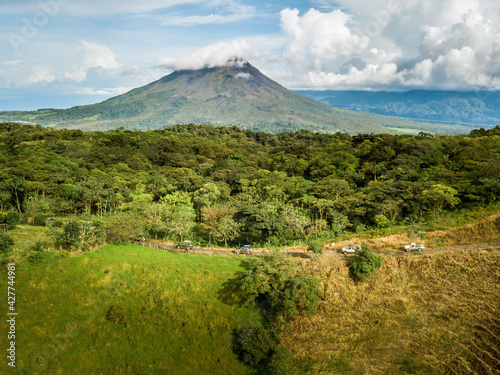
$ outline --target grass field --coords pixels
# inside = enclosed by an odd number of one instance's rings
[[[16,243],[8,261],[16,263],[16,371],[9,371],[6,357],[0,364],[0,374],[180,374],[250,374],[250,370],[241,364],[231,351],[232,331],[237,325],[259,320],[259,313],[255,307],[227,305],[217,298],[217,290],[240,269],[240,257],[173,253],[136,245],[106,246],[94,252],[83,253],[54,250],[43,226],[20,225],[10,232]],[[323,296],[316,315],[297,316],[283,342],[293,354],[296,374],[324,375],[331,374],[443,374],[500,374],[500,249],[485,250],[459,251],[424,255],[384,256],[384,265],[365,282],[354,281],[349,269],[349,258],[332,258],[296,259],[313,275],[321,279]],[[494,240],[498,238],[499,215],[493,215],[476,222],[441,232],[452,242],[479,239]],[[36,265],[27,260],[31,245],[38,240],[43,243],[47,259]],[[0,289],[5,291],[2,305],[7,307],[7,271],[0,271]],[[8,349],[6,318],[0,336],[0,347]]]
[[[16,307],[18,312],[16,330],[17,368],[21,374],[243,374],[249,373],[230,350],[232,329],[240,322],[259,319],[255,310],[225,305],[215,297],[222,283],[239,268],[239,259],[223,256],[185,255],[131,245],[119,246],[107,246],[96,252],[83,254],[51,253],[50,259],[38,264],[31,264],[26,261],[16,265]],[[7,291],[7,273],[4,269],[0,273],[0,289]],[[0,335],[0,347],[7,348],[7,335]],[[7,367],[6,358],[1,363],[1,374]]]

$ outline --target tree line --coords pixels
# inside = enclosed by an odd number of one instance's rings
[[[436,135],[421,133],[417,135],[361,134],[353,136],[341,133],[331,135],[302,130],[291,133],[270,134],[231,127],[217,127],[209,125],[177,125],[160,130],[134,131],[123,129],[91,132],[7,123],[1,123],[0,131],[0,221],[5,221],[9,211],[34,219],[62,215],[93,215],[130,230],[184,239],[194,235],[209,236],[217,243],[258,240],[279,243],[286,239],[306,239],[328,231],[333,237],[347,230],[393,226],[415,217],[433,217],[456,207],[478,207],[497,202],[500,192],[500,127],[474,130],[468,135]],[[125,234],[115,231],[117,238]]]

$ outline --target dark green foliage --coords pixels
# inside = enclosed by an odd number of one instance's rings
[[[50,225],[51,227],[58,228],[62,228],[64,225],[64,221],[61,219],[57,218],[57,219],[51,222]]]
[[[46,226],[47,222],[47,219],[53,217],[54,215],[50,213],[38,213],[34,215],[33,220],[33,225],[40,226]]]
[[[230,297],[235,299],[241,303],[255,302],[260,309],[263,320],[263,325],[251,325],[241,327],[234,332],[232,349],[244,363],[256,369],[259,374],[287,375],[291,373],[291,356],[287,349],[280,344],[281,339],[280,333],[286,329],[290,320],[298,313],[304,311],[315,314],[320,292],[318,288],[319,280],[306,274],[305,270],[297,266],[291,258],[280,253],[275,253],[270,256],[263,258],[256,258],[241,262],[245,270],[239,272],[236,278],[227,281],[219,292],[219,297],[226,299]]]
[[[46,259],[46,254],[42,252],[34,252],[29,255],[27,259],[28,259],[29,262],[35,264],[40,263]]]
[[[6,233],[0,233],[0,252],[1,254],[5,254],[11,251],[14,244],[14,242],[12,238]]]
[[[115,243],[124,243],[129,241],[133,237],[139,234],[144,232],[144,223],[142,219],[137,215],[132,213],[119,213],[112,216],[107,222],[104,228],[109,241]]]
[[[382,265],[383,261],[382,256],[375,255],[368,245],[363,245],[361,251],[355,253],[350,265],[354,275],[358,280],[362,281],[366,279],[378,268]]]
[[[244,326],[235,330],[233,337],[232,350],[238,356],[239,360],[251,367],[258,367],[265,366],[270,360],[279,344],[278,337],[274,331],[262,326],[253,325],[251,326]]]
[[[35,252],[39,252],[43,251],[43,247],[41,241],[36,241],[30,248],[31,251]]]
[[[21,218],[19,213],[15,211],[8,211],[6,215],[4,220],[5,224],[7,224],[10,226],[17,224],[20,222]]]
[[[80,222],[76,220],[71,220],[63,226],[63,231],[62,235],[60,239],[63,244],[67,246],[76,246],[79,244],[82,231],[82,228]]]
[[[258,374],[279,375],[287,375],[291,373],[291,355],[287,348],[279,343],[280,339],[278,334],[272,326],[248,325],[236,329],[233,335],[232,351],[237,355],[239,360],[256,370]]]
[[[340,236],[347,231],[360,231],[397,226],[414,217],[427,221],[444,217],[452,210],[497,204],[500,196],[500,137],[495,129],[474,132],[469,136],[441,136],[422,133],[416,136],[383,134],[321,134],[303,130],[292,133],[271,134],[205,125],[180,125],[156,131],[142,132],[123,129],[89,132],[0,123],[0,209],[7,212],[0,215],[0,221],[12,225],[20,220],[19,212],[25,210],[22,216],[45,215],[54,212],[54,216],[88,214],[110,218],[121,212],[133,213],[143,221],[143,229],[132,226],[139,233],[146,230],[159,236],[189,236],[188,230],[204,222],[202,210],[224,207],[230,213],[220,226],[231,235],[217,240],[251,243],[270,243],[281,246],[294,240]],[[128,234],[121,233],[119,222],[109,233],[112,241],[126,241]],[[213,224],[201,228],[200,241],[208,241],[214,230]],[[170,196],[184,197],[182,210],[174,201],[163,199]]]
[[[316,254],[322,254],[323,252],[323,246],[317,241],[316,241],[313,240],[308,242],[308,251],[311,251]]]
[[[121,306],[113,305],[108,310],[106,316],[106,320],[107,320],[116,324],[117,323],[123,322],[125,317],[125,312],[123,308]]]
[[[316,278],[309,276],[303,268],[297,266],[291,257],[278,253],[264,258],[255,258],[243,261],[242,264],[245,270],[238,273],[236,279],[230,281],[239,293],[239,297],[244,301],[256,301],[265,316],[272,321],[288,321],[296,314],[301,311],[316,312],[316,306],[319,300],[320,292],[318,288],[319,282]]]
[[[39,263],[43,261],[47,258],[47,254],[43,251],[43,247],[41,242],[37,240],[30,248],[31,253],[30,253],[28,257],[28,261],[31,263]]]

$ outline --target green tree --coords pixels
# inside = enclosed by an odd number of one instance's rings
[[[431,212],[439,216],[439,212],[446,206],[453,207],[460,203],[460,199],[456,197],[458,193],[456,189],[450,187],[443,184],[433,184],[430,188],[426,189],[422,192],[422,196],[425,202],[428,206]]]
[[[196,214],[194,208],[186,205],[177,207],[167,218],[165,223],[167,229],[170,233],[178,235],[181,241],[183,241],[185,236],[189,234],[192,230],[194,226],[195,222]]]
[[[142,218],[138,215],[133,213],[126,213],[122,212],[114,215],[110,217],[104,226],[105,231],[108,239],[112,242],[117,243],[124,243],[129,241],[132,237],[144,232],[144,222]]]
[[[78,246],[80,240],[80,236],[82,232],[81,224],[75,218],[66,224],[63,228],[62,236],[60,237],[60,241],[66,246]]]
[[[374,220],[377,226],[377,229],[387,227],[390,223],[390,221],[385,215],[381,214],[377,214],[379,215],[375,215]]]
[[[287,322],[296,314],[301,311],[316,312],[316,306],[319,300],[320,292],[318,288],[319,280],[308,275],[304,269],[296,265],[292,258],[280,253],[276,253],[268,257],[245,260],[242,263],[244,270],[239,272],[234,280],[229,281],[236,290],[237,297],[244,302],[256,301],[261,308],[264,316],[275,322]]]
[[[375,255],[368,245],[363,245],[361,251],[355,253],[354,257],[352,258],[350,266],[354,274],[358,280],[363,281],[369,277],[374,271],[382,265],[383,261],[382,256]]]
[[[222,205],[208,206],[202,207],[202,216],[203,222],[201,223],[203,230],[207,232],[214,240],[215,245],[220,241],[224,241],[226,247],[227,245],[227,241],[235,238],[238,236],[241,225],[234,220],[235,208],[227,204]]]

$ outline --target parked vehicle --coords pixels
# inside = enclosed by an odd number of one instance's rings
[[[351,253],[355,253],[357,251],[361,250],[361,246],[357,245],[349,245],[347,246],[342,248],[343,255],[344,254]]]
[[[175,248],[178,249],[188,250],[193,249],[193,246],[191,241],[186,240],[176,245]]]
[[[251,245],[243,245],[245,246],[235,249],[235,254],[250,254],[252,253],[252,249]]]
[[[144,243],[146,239],[146,238],[145,234],[141,233],[139,233],[131,238],[131,241],[135,243]]]
[[[405,244],[404,249],[409,252],[412,251],[420,251],[421,249],[425,249],[425,246],[422,244],[418,244],[412,243],[408,245],[406,245]]]

